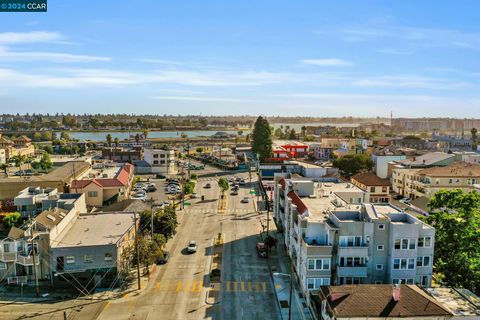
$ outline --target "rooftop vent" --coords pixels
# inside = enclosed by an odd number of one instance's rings
[[[53,216],[49,214],[48,213],[47,218],[53,222],[56,221],[56,218]]]

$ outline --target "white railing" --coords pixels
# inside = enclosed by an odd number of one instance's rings
[[[15,276],[13,277],[7,277],[7,283],[10,284],[27,284],[28,277],[26,276]]]

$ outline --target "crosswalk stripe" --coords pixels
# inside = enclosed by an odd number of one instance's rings
[[[155,284],[154,290],[157,292],[201,292],[204,284],[202,280],[182,281],[166,280],[168,281],[160,281]],[[215,285],[209,290],[217,290],[217,291],[222,289],[226,292],[266,292],[267,288],[267,282],[237,281],[225,281],[219,285]]]

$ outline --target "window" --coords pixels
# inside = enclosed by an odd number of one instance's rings
[[[385,230],[385,224],[379,224],[378,226],[378,230]]]
[[[73,256],[66,256],[66,264],[74,264],[75,262],[75,257]]]
[[[376,270],[383,270],[383,264],[376,264]]]
[[[415,259],[411,258],[405,258],[399,259],[401,258],[395,258],[393,261],[393,269],[396,270],[411,270],[415,269]]]
[[[366,258],[364,257],[340,257],[340,267],[354,267],[365,266],[366,262]]]
[[[398,278],[400,279],[395,278],[393,280],[392,278],[392,283],[395,284],[412,284],[414,283],[413,278]]]
[[[330,278],[307,278],[307,288],[310,290],[319,289],[321,285],[322,286],[326,286],[330,285]]]
[[[160,164],[165,164],[165,160],[160,160]]]
[[[375,284],[378,285],[382,284],[382,281],[375,281]]]
[[[329,258],[326,258],[322,259],[308,259],[308,270],[330,270],[330,260]]]
[[[430,256],[421,256],[417,257],[417,267],[423,267],[430,266]]]
[[[360,236],[340,236],[340,246],[342,247],[346,247],[361,246],[362,244],[362,237]]]
[[[395,250],[414,250],[416,247],[416,243],[415,239],[396,239],[394,243],[394,246]]]
[[[419,248],[423,247],[424,248],[431,247],[432,243],[432,237],[428,236],[426,237],[420,237],[418,240],[418,246]]]
[[[154,164],[159,164],[159,161],[158,160],[154,160],[153,163]]]
[[[356,277],[342,277],[339,279],[340,285],[347,284],[360,284],[360,278]]]
[[[388,191],[388,187],[384,186],[383,188],[382,186],[382,193],[387,193]]]
[[[112,261],[112,253],[108,252],[109,253],[105,253],[104,260],[107,261]]]
[[[98,192],[96,191],[88,191],[87,194],[88,197],[96,197],[98,196]]]
[[[453,179],[449,179],[449,182],[447,183],[451,184],[453,181]]]
[[[375,187],[370,187],[370,192],[375,192]]]
[[[384,249],[384,245],[377,245],[377,250],[379,251],[383,251]]]
[[[161,154],[160,157],[161,158],[165,158],[165,154]]]
[[[158,154],[154,154],[153,157],[154,158],[158,158],[160,156]]]
[[[4,262],[0,261],[0,269],[7,269],[7,266],[6,262]]]
[[[93,256],[91,255],[84,255],[84,262],[87,263],[92,263],[93,261]]]

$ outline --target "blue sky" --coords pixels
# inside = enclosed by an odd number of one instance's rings
[[[48,13],[0,13],[0,112],[16,113],[37,112],[175,114],[322,116],[389,116],[391,111],[397,116],[431,116],[480,117],[480,25],[479,20],[480,2],[476,1],[266,1],[152,1],[142,0],[106,1],[70,1],[48,0]]]

